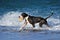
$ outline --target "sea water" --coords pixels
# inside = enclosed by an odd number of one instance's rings
[[[60,0],[0,0],[0,40],[60,40]],[[52,27],[50,30],[36,31],[28,31],[18,32],[20,27],[23,25],[24,21],[23,19],[23,22],[19,22],[18,17],[19,15],[20,17],[21,13],[25,12],[29,15],[35,16],[39,17],[40,16],[44,18],[48,17],[51,13],[53,11],[54,14],[49,18],[47,20],[48,24]],[[26,27],[30,27],[29,28],[33,26],[31,24],[27,24]],[[38,22],[35,26],[38,28],[39,28]],[[43,29],[45,26],[44,24]]]

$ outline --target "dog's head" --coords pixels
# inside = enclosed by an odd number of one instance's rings
[[[27,18],[28,14],[24,13],[23,13],[19,16],[19,20],[20,22],[24,20],[26,16]]]

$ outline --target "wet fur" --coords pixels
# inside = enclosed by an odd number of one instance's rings
[[[38,23],[39,23],[39,25],[41,28],[43,24],[48,25],[46,26],[50,27],[47,22],[47,19],[53,15],[53,13],[49,16],[47,18],[37,17],[29,15],[25,13],[22,13],[21,16],[25,19],[28,15],[28,20],[30,24],[34,27],[35,27],[35,24]],[[27,20],[25,20],[25,21],[27,25]]]

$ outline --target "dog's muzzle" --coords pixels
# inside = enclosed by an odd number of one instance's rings
[[[21,16],[19,16],[19,21],[22,22],[23,21],[23,17]]]

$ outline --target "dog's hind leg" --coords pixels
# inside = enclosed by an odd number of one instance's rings
[[[41,28],[43,24],[40,22],[39,25]]]
[[[47,26],[47,29],[51,29],[52,27],[46,23],[45,25]]]
[[[48,27],[50,27],[46,21],[45,25]]]

